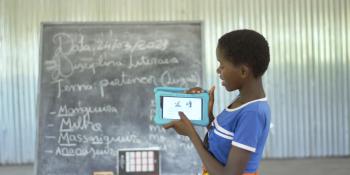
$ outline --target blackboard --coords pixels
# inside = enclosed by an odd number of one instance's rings
[[[38,106],[37,152],[35,164],[36,175],[89,175],[96,171],[113,171],[116,175],[118,162],[117,153],[119,149],[159,147],[161,160],[161,174],[194,174],[200,169],[201,163],[193,147],[188,138],[178,135],[172,130],[166,130],[153,124],[152,119],[154,115],[154,87],[161,86],[193,87],[202,85],[202,40],[201,23],[197,22],[145,23],[43,23],[41,29],[40,66]],[[203,132],[202,128],[197,128],[198,132]]]

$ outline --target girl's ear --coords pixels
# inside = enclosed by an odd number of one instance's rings
[[[248,66],[246,65],[241,65],[240,68],[240,74],[242,78],[245,78],[249,76],[250,72],[250,70]]]

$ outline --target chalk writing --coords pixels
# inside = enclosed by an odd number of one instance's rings
[[[127,135],[119,136],[115,136],[111,137],[106,135],[90,135],[78,134],[74,134],[67,132],[60,132],[59,136],[57,141],[59,145],[70,146],[76,146],[77,144],[84,143],[89,143],[93,144],[98,145],[104,144],[108,146],[113,143],[141,143],[137,135],[130,133]]]
[[[75,116],[76,114],[83,113],[101,113],[105,112],[109,113],[113,113],[117,114],[118,113],[118,109],[115,107],[110,105],[98,106],[82,106],[81,102],[78,102],[78,106],[76,107],[67,107],[67,105],[60,105],[59,108],[58,113],[58,117],[65,116]]]
[[[122,72],[120,78],[116,78],[112,80],[104,79],[100,80],[99,84],[101,97],[104,97],[104,89],[107,87],[112,86],[110,87],[116,86],[120,87],[126,85],[138,84],[149,85],[157,85],[157,79],[156,77],[152,75],[136,77],[132,77],[124,72]]]
[[[98,58],[90,57],[86,57],[80,58],[80,61],[76,63],[72,63],[73,69],[75,71],[79,72],[83,72],[87,70],[90,70],[94,73],[92,74],[96,74],[96,68],[119,67],[125,66],[124,65],[120,58],[115,57],[113,58],[108,58],[108,56],[106,52],[104,52],[104,53],[97,57]]]
[[[62,93],[67,92],[79,92],[90,91],[94,89],[94,86],[90,84],[81,84],[77,83],[73,84],[62,84],[66,82],[62,79],[60,79],[51,83],[53,84],[57,84],[57,97],[60,98],[62,94]]]
[[[78,34],[73,35],[65,33],[58,33],[53,36],[53,42],[56,46],[56,48],[52,60],[45,61],[46,69],[51,72],[51,78],[54,80],[70,78],[75,71],[82,72],[86,70],[91,70],[95,75],[97,67],[124,66],[120,59],[112,60],[107,60],[108,55],[107,55],[106,51],[113,52],[111,51],[120,50],[130,52],[130,56],[134,51],[155,50],[164,50],[167,48],[169,41],[165,39],[157,39],[153,41],[138,40],[133,43],[126,41],[121,41],[117,38],[108,40],[98,39],[87,42],[84,35]],[[147,56],[143,56],[137,61],[133,63],[133,57],[129,56],[129,69],[138,67],[143,65],[172,64],[179,63],[176,57],[160,59],[155,57],[149,58]],[[94,57],[82,57],[79,63],[74,63],[70,58],[70,56],[77,53],[82,53],[84,52],[92,52]],[[105,51],[100,56],[96,56],[96,51],[101,51]],[[73,58],[77,56],[74,55]]]
[[[84,57],[80,58],[78,62],[74,62],[70,60],[68,56],[61,54],[54,55],[53,59],[45,62],[46,69],[51,72],[52,79],[56,81],[60,79],[66,79],[70,77],[77,72],[83,72],[89,70],[91,70],[93,74],[96,74],[96,68],[118,67],[122,67],[125,65],[120,58],[107,58],[107,53],[103,53],[102,55],[98,56],[98,58],[88,57]],[[178,58],[174,57],[168,58],[160,58],[156,57],[140,56],[140,58],[135,58],[130,54],[128,65],[127,64],[128,69],[138,68],[143,66],[162,65],[178,64],[179,62]]]
[[[88,155],[92,155],[92,158],[94,158],[97,156],[102,156],[106,155],[111,156],[117,156],[117,152],[118,153],[116,149],[109,148],[99,149],[91,147],[87,148],[83,147],[78,147],[74,148],[70,147],[57,147],[55,152],[55,156],[56,155],[64,157],[84,157]]]
[[[91,129],[91,130],[96,132],[99,131],[101,132],[102,130],[101,126],[102,127],[101,123],[97,122],[92,122],[91,120],[90,113],[86,113],[85,115],[77,117],[76,121],[72,121],[72,118],[62,118],[59,130],[61,132],[72,132],[78,130],[84,130]]]
[[[166,71],[161,75],[160,80],[160,85],[165,86],[175,86],[186,87],[190,84],[195,84],[195,86],[199,86],[200,78],[201,77],[197,74],[199,73],[194,72],[190,74],[186,75],[183,76],[185,77],[173,77],[170,72]]]
[[[164,50],[168,47],[169,41],[166,39],[156,39],[151,41],[141,40],[141,39],[134,42],[126,41],[121,40],[112,34],[109,38],[97,38],[94,40],[88,41],[85,39],[85,35],[81,34],[76,34],[72,35],[67,33],[58,33],[53,36],[53,43],[57,45],[55,52],[60,53],[66,55],[70,55],[75,53],[88,52],[96,53],[98,51],[113,51],[118,50],[130,52],[149,50]]]
[[[156,100],[150,100],[152,101],[148,104],[150,104],[149,107],[150,110],[149,115],[149,121],[153,121],[153,117],[154,117],[156,113],[155,106],[156,108],[155,101]]]
[[[152,141],[151,142],[159,144],[161,148],[166,150],[173,149],[178,149],[193,150],[193,145],[190,141],[184,142],[179,142],[177,139],[176,144],[160,144],[163,143],[167,143],[171,142],[167,136],[157,133],[152,134],[151,132],[148,136],[148,140]]]
[[[179,85],[184,87],[189,85],[190,84],[194,84],[199,85],[199,75],[195,72],[185,77],[174,77],[169,71],[165,71],[158,77],[154,75],[138,76],[132,76],[123,71],[120,76],[119,78],[116,78],[112,80],[104,79],[100,80],[99,85],[99,86],[101,97],[104,97],[104,89],[108,87],[119,87],[127,85],[140,84],[142,85],[167,86]]]
[[[70,59],[67,56],[60,53],[56,53],[53,57],[53,59],[51,60],[45,61],[46,70],[51,71],[51,79],[54,80],[64,79],[68,78],[73,75],[74,71],[74,66]]]
[[[45,61],[45,65],[47,70],[51,72],[51,76],[52,80],[65,79],[69,78],[70,77],[76,72],[83,72],[87,70],[91,70],[93,74],[95,74],[97,68],[112,67],[120,67],[124,66],[124,65],[120,59],[120,58],[113,57],[115,58],[108,58],[106,53],[101,54],[100,56],[95,56],[98,58],[90,57],[84,57],[80,58],[75,62],[71,61],[71,60],[68,56],[58,52],[53,56],[53,58],[54,59]]]
[[[142,66],[160,65],[178,64],[179,62],[179,61],[176,57],[166,58],[161,58],[153,57],[149,58],[148,56],[141,56],[141,58],[135,60],[131,54],[129,57],[129,64],[128,69],[135,68]]]
[[[167,132],[163,127],[156,125],[149,125],[149,128],[150,132],[155,133],[159,133],[157,134],[163,133],[167,133]]]

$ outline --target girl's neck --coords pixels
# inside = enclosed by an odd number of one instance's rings
[[[240,103],[244,103],[258,99],[264,98],[265,96],[265,94],[261,78],[257,78],[250,81],[247,81],[242,88],[239,89],[240,94],[239,96],[239,100],[242,102]]]

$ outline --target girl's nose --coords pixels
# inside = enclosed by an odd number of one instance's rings
[[[217,74],[220,74],[220,68],[219,66],[216,70]]]

